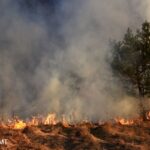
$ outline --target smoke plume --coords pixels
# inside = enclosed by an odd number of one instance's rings
[[[87,0],[83,1],[79,0],[74,1],[70,0],[53,1],[47,0],[38,2],[33,0],[23,2],[20,0],[1,0],[0,3],[0,86],[0,111],[3,116],[8,116],[14,114],[23,117],[28,117],[32,115],[43,114],[54,112],[59,115],[64,114],[68,116],[73,114],[75,118],[79,120],[85,117],[92,120],[101,119],[106,119],[118,115],[128,116],[132,114],[136,111],[136,101],[132,98],[126,96],[119,83],[114,80],[109,65],[106,60],[106,57],[109,53],[109,39],[120,39],[123,35],[128,27],[138,27],[146,19],[150,19],[150,5],[149,1],[133,0]]]

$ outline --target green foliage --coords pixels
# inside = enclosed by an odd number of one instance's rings
[[[112,43],[113,51],[112,49],[113,58],[111,64],[114,74],[115,75],[121,79],[124,83],[127,83],[128,87],[132,87],[132,92],[133,90],[136,94],[138,93],[140,97],[150,96],[150,23],[146,21],[142,24],[142,28],[134,33],[133,32],[129,27],[123,38],[123,40],[115,42]]]

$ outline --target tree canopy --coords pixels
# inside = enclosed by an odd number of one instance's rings
[[[132,31],[132,29],[128,28],[126,33],[121,41],[114,41],[112,45],[112,54],[113,58],[111,64],[112,69],[114,74],[115,75],[121,79],[128,90],[132,91],[132,94],[138,95],[140,97],[149,97],[150,95],[150,23],[146,21],[142,24],[142,27],[135,32]]]

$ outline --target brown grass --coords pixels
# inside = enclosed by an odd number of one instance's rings
[[[0,139],[8,139],[7,145],[0,145],[0,150],[27,150],[84,150],[149,150],[150,140],[150,123],[146,122],[139,125],[125,126],[118,124],[107,123],[102,125],[87,123],[78,124],[74,125],[70,125],[66,127],[59,123],[55,125],[44,125],[27,127],[22,130],[16,130],[0,127]]]

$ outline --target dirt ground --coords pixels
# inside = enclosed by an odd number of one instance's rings
[[[150,122],[146,122],[138,125],[125,126],[118,124],[106,123],[102,125],[91,123],[85,123],[73,125],[70,125],[66,127],[59,123],[56,125],[43,125],[27,127],[21,130],[17,130],[6,128],[0,127],[0,150],[150,150]],[[7,142],[5,143],[2,142],[3,139],[7,139]]]

